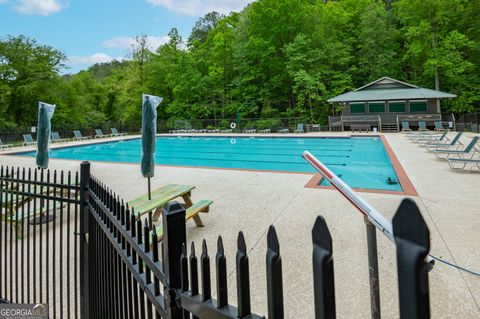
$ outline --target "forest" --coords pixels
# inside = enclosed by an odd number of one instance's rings
[[[139,34],[125,60],[95,65],[76,74],[67,74],[65,54],[60,50],[40,43],[26,36],[1,36],[0,46],[0,127],[9,128],[35,124],[36,120],[36,106],[39,100],[58,105],[53,122],[57,126],[72,127],[86,123],[94,125],[107,122],[126,123],[138,121],[141,117],[141,93],[163,96],[164,100],[158,110],[159,118],[168,121],[183,119],[233,119],[238,112],[243,118],[262,118],[299,117],[311,122],[325,123],[333,108],[326,100],[383,76],[387,76],[425,87],[457,94],[458,98],[442,102],[443,111],[457,114],[478,111],[480,106],[480,1],[456,0],[337,0],[257,0],[240,11],[225,15],[212,12],[199,19],[188,38],[182,38],[175,27],[169,33],[169,42],[157,48],[151,48],[145,35]]]

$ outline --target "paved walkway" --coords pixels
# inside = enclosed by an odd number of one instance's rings
[[[152,187],[173,183],[191,184],[197,186],[192,195],[194,200],[206,198],[214,200],[210,213],[202,215],[206,228],[196,228],[192,222],[188,224],[188,240],[200,245],[203,238],[207,240],[212,258],[215,253],[217,235],[223,236],[230,275],[229,299],[236,304],[235,266],[236,238],[239,230],[243,230],[246,238],[250,261],[252,298],[252,308],[256,313],[266,314],[265,266],[266,236],[269,225],[275,225],[279,238],[282,257],[286,318],[311,318],[313,313],[313,299],[311,257],[311,229],[317,215],[324,215],[333,237],[337,314],[338,318],[370,318],[370,309],[365,229],[363,218],[345,199],[334,190],[304,188],[312,175],[156,166],[156,177],[152,179]],[[451,172],[446,162],[436,160],[434,156],[408,141],[400,132],[385,135],[420,196],[412,198],[418,203],[431,231],[431,254],[480,272],[480,244],[478,240],[480,201],[480,174]],[[438,263],[429,275],[432,318],[480,318],[480,278]],[[92,173],[114,189],[120,196],[127,200],[145,193],[147,184],[140,174],[139,165],[102,163],[92,163]],[[398,318],[398,306],[396,264],[394,245],[380,234],[378,238],[382,314],[384,318]],[[362,193],[363,197],[388,218],[392,217],[404,196],[369,193]],[[0,164],[33,166],[34,159],[14,156],[1,156]],[[78,161],[51,160],[51,168],[78,169]]]

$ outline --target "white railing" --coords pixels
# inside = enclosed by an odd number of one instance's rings
[[[417,121],[441,121],[442,119],[442,115],[440,114],[398,114],[397,117],[397,121],[410,121],[408,122]]]

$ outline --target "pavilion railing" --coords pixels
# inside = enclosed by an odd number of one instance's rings
[[[398,114],[397,117],[399,122],[404,121],[415,122],[422,121],[431,122],[438,121],[442,121],[442,115],[440,114]]]

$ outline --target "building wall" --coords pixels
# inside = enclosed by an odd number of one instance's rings
[[[406,109],[405,113],[390,113],[388,107],[388,101],[385,102],[385,108],[386,112],[384,113],[369,113],[368,106],[368,102],[364,102],[366,103],[365,113],[363,114],[409,114],[410,112],[410,102],[408,99],[406,102]],[[425,113],[432,114],[437,114],[437,108],[436,99],[427,99],[427,112]],[[352,115],[350,112],[350,103],[346,103],[346,105],[342,110],[342,114],[340,115]],[[414,114],[419,114],[417,113],[411,113]]]

